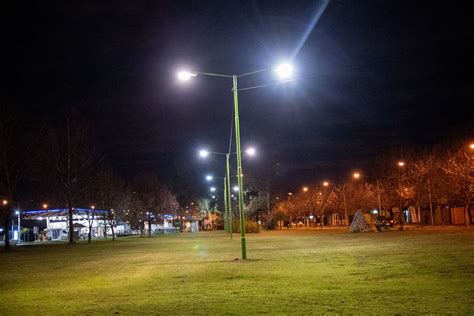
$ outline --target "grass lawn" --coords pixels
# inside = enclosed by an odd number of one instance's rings
[[[358,234],[349,234],[341,231],[315,230],[274,231],[247,235],[249,261],[233,260],[240,256],[240,240],[236,234],[232,241],[222,232],[205,232],[158,236],[150,239],[137,237],[121,238],[116,241],[96,241],[92,244],[80,243],[74,246],[55,244],[17,248],[10,253],[0,252],[0,315],[33,314],[247,314],[420,314],[449,314],[474,315],[474,229],[427,229],[414,231]]]

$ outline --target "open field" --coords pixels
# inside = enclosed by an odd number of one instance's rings
[[[73,246],[62,244],[24,247],[7,254],[0,252],[0,315],[37,314],[260,314],[447,314],[472,315],[474,311],[474,229],[454,229],[358,234],[350,234],[340,231],[301,230],[265,232],[247,235],[249,261],[233,260],[240,256],[240,242],[237,234],[232,241],[222,232],[206,232],[159,236],[151,239],[134,237],[119,239],[115,242],[97,241],[90,245],[83,243]]]

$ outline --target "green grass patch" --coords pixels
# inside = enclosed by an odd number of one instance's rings
[[[467,315],[473,313],[474,299],[474,229],[454,229],[356,234],[350,234],[340,231],[301,230],[264,232],[247,235],[249,261],[233,260],[240,257],[240,238],[235,233],[232,241],[222,232],[206,232],[159,236],[150,239],[137,237],[121,238],[116,241],[96,241],[91,244],[82,243],[72,246],[61,244],[20,247],[9,253],[0,252],[0,315],[35,314],[179,314],[207,315],[212,314],[388,314],[452,314]]]

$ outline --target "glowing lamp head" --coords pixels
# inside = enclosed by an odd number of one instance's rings
[[[472,143],[469,145],[469,149],[474,151],[474,143]]]
[[[401,161],[400,161],[396,164],[400,167],[404,167],[405,166],[405,162]]]
[[[238,192],[239,191],[239,187],[238,186],[234,186],[233,189],[234,192]]]
[[[179,71],[177,75],[179,80],[182,81],[189,81],[191,78],[196,76],[197,74],[189,72],[190,71]]]
[[[303,187],[303,192],[307,192],[308,191],[308,187]]]
[[[47,209],[48,207],[48,205],[47,204],[43,204],[43,209]]]
[[[329,182],[325,181],[324,183],[323,181],[323,186],[325,186],[325,187],[329,186]]]
[[[92,204],[91,209],[93,209],[94,211],[95,207],[94,204],[93,206]]]
[[[252,147],[249,148],[245,151],[247,155],[252,156],[254,156],[256,153],[256,149]]]
[[[7,205],[8,203],[8,201],[7,200],[3,200],[2,203],[3,205]]]
[[[280,78],[281,79],[288,79],[292,77],[293,73],[293,67],[291,64],[287,63],[283,63],[274,69],[274,70]]]
[[[359,179],[360,177],[360,173],[356,172],[353,174],[353,178],[355,179]]]
[[[211,192],[215,192],[216,190],[216,188],[215,187],[211,187],[210,190]]]
[[[213,176],[209,175],[207,175],[206,178],[207,181],[211,181],[213,178]]]
[[[209,155],[209,151],[205,150],[200,150],[199,153],[200,157],[204,158],[208,156]]]

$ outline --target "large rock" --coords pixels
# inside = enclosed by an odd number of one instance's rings
[[[355,214],[354,218],[350,226],[350,232],[364,232],[371,231],[370,226],[365,219],[364,215],[362,211],[358,210]]]

